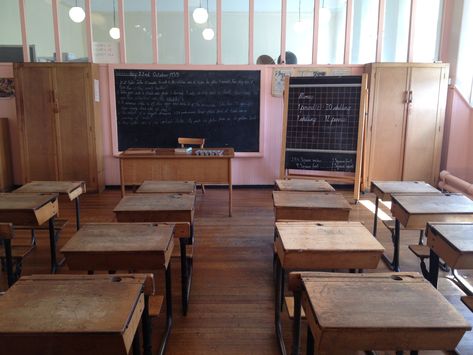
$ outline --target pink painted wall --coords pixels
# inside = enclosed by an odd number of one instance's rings
[[[452,174],[460,178],[469,182],[473,182],[473,109],[458,91],[453,87],[449,93],[451,104],[451,110],[447,111],[447,118],[449,125],[448,139],[444,147],[446,151],[446,164],[445,168]]]

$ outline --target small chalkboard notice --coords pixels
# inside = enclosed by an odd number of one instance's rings
[[[114,73],[115,83],[118,147],[119,152],[134,147],[177,147],[177,137],[194,137],[205,138],[206,146],[210,148],[232,147],[239,152],[259,152],[260,120],[260,71],[218,70],[211,71],[203,70],[154,70],[116,69]]]
[[[358,175],[360,170],[363,122],[363,104],[365,97],[365,81],[362,76],[326,76],[322,77],[292,77],[286,79],[285,88],[285,110],[281,176],[287,176],[289,170],[305,170],[326,172],[324,176],[330,176],[330,172],[344,173],[353,180]]]

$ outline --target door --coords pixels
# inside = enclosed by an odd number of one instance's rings
[[[370,180],[401,180],[402,174],[403,154],[404,150],[403,143],[404,139],[405,105],[408,81],[408,68],[404,66],[377,66],[374,73],[375,77],[374,95],[372,115],[371,140],[369,167],[369,172]]]
[[[56,151],[56,143],[54,120],[57,99],[54,95],[53,85],[52,70],[51,66],[42,64],[21,64],[15,66],[15,76],[17,88],[17,107],[20,137],[20,143],[22,155],[22,165],[24,178],[25,182],[33,180],[57,180]]]
[[[405,145],[404,160],[403,180],[422,180],[432,184],[435,183],[435,174],[440,173],[434,171],[436,152],[436,138],[443,127],[439,127],[438,115],[439,109],[439,94],[441,90],[442,76],[442,67],[412,67],[410,77],[410,97],[408,105],[407,125]]]

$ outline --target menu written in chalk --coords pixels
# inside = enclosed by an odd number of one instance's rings
[[[328,76],[324,77],[310,78],[298,77],[290,78],[288,94],[286,132],[285,169],[315,170],[328,171],[355,172],[358,137],[359,117],[361,89],[361,76],[351,76],[335,77]]]
[[[259,152],[260,102],[260,71],[198,71],[182,70],[178,71],[162,70],[134,70],[116,69],[115,76],[118,147],[120,151],[133,147],[177,147],[177,137],[204,137],[208,148],[232,147],[241,152]]]

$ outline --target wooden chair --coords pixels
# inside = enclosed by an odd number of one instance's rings
[[[205,140],[204,138],[192,138],[182,137],[178,137],[178,144],[180,144],[181,148],[185,148],[187,146],[199,146],[201,149],[204,148]],[[205,193],[205,188],[204,184],[201,184],[202,192]]]

